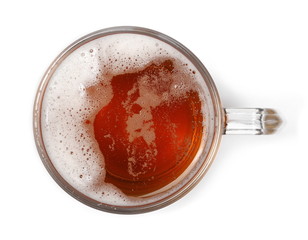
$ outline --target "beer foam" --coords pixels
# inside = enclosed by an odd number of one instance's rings
[[[130,206],[149,203],[155,201],[172,191],[176,191],[179,186],[170,188],[166,187],[168,191],[152,197],[131,197],[127,196],[114,186],[110,184],[98,185],[97,181],[103,181],[106,173],[102,154],[95,139],[92,126],[96,113],[110,102],[114,94],[110,81],[113,76],[120,74],[134,72],[145,68],[148,64],[170,58],[174,59],[175,67],[184,67],[186,73],[178,73],[162,95],[157,95],[148,83],[148,78],[139,79],[139,92],[148,92],[136,100],[136,104],[140,105],[142,109],[139,113],[131,116],[127,122],[127,127],[130,141],[142,135],[148,145],[155,144],[155,135],[151,127],[151,116],[150,109],[162,103],[175,99],[191,89],[198,90],[203,99],[210,101],[209,93],[205,92],[207,88],[201,75],[196,68],[186,57],[173,47],[162,41],[143,35],[122,33],[105,36],[88,42],[76,49],[61,62],[50,78],[44,96],[42,107],[42,118],[41,122],[43,138],[46,150],[54,166],[62,177],[77,190],[99,202],[119,206]],[[188,74],[196,80],[195,82],[187,82],[184,74]],[[205,116],[208,111],[208,105],[204,103],[203,109]],[[89,98],[89,92],[96,97]],[[133,87],[131,94],[135,93]],[[135,159],[129,159],[132,163]],[[100,88],[94,87],[99,84]],[[106,134],[106,138],[111,137]],[[132,171],[132,175],[137,174]]]

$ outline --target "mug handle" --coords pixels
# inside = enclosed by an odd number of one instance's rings
[[[260,135],[273,134],[278,128],[282,122],[279,116],[275,110],[266,108],[224,108],[225,116],[225,122],[224,135]]]

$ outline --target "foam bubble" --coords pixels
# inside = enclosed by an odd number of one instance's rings
[[[156,200],[152,198],[132,198],[127,196],[111,184],[98,185],[97,181],[105,178],[104,158],[95,139],[92,125],[96,113],[110,102],[113,96],[110,80],[115,75],[132,72],[145,68],[148,64],[164,58],[173,58],[176,68],[185,66],[186,73],[179,72],[175,72],[171,85],[165,85],[158,81],[161,87],[166,87],[164,94],[158,95],[145,77],[138,80],[138,88],[141,97],[136,100],[135,114],[128,119],[127,126],[130,142],[141,135],[149,146],[155,144],[155,135],[151,126],[151,113],[150,109],[162,103],[181,96],[190,89],[198,89],[204,96],[209,93],[202,93],[206,87],[200,74],[185,56],[169,45],[159,40],[142,35],[134,34],[115,34],[96,39],[83,45],[70,54],[58,67],[51,77],[45,93],[42,108],[42,132],[45,145],[48,154],[55,167],[64,179],[76,189],[94,199],[101,202],[114,205],[136,205]],[[184,74],[188,74],[196,80],[193,84],[188,81]],[[149,157],[156,154],[155,151],[148,153]],[[206,103],[203,107],[204,112],[208,111]],[[130,90],[130,94],[134,94],[136,87]],[[139,175],[131,169],[131,174]],[[104,138],[112,138],[105,134]],[[135,159],[128,160],[133,163]],[[150,82],[155,85],[155,80]],[[94,97],[88,98],[89,94]],[[175,191],[172,187],[170,191]],[[95,87],[100,84],[99,88]]]

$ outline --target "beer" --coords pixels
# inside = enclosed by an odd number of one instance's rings
[[[193,167],[197,154],[200,149],[206,133],[206,105],[201,75],[183,55],[166,43],[143,35],[123,33],[99,38],[78,48],[62,61],[51,78],[46,90],[42,107],[42,132],[46,150],[55,167],[64,179],[79,191],[92,198],[105,203],[134,205],[148,197],[169,190],[185,177],[189,169]]]
[[[113,184],[126,194],[139,196],[153,192],[178,178],[194,159],[195,154],[199,147],[202,135],[202,121],[201,102],[197,92],[192,90],[186,91],[173,97],[170,90],[173,80],[173,71],[179,71],[173,67],[173,61],[169,59],[159,63],[152,63],[144,69],[137,72],[126,73],[115,76],[111,79],[111,84],[114,95],[110,102],[97,113],[93,123],[95,138],[104,157],[106,172],[105,182]],[[94,88],[100,88],[99,83]]]

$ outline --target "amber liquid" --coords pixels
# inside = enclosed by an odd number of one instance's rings
[[[160,63],[153,63],[141,70],[134,72],[126,73],[112,77],[111,82],[113,96],[110,102],[99,110],[93,123],[95,138],[104,157],[106,173],[106,177],[102,181],[113,184],[126,194],[130,196],[140,196],[148,194],[160,189],[177,179],[192,162],[199,148],[202,136],[203,126],[203,116],[201,110],[201,102],[198,92],[190,89],[180,96],[163,100],[172,83],[168,78],[176,71],[172,60],[165,60]],[[155,102],[152,96],[147,96],[140,84],[142,79],[146,79],[149,89],[155,93]],[[146,105],[149,100],[150,106]]]

